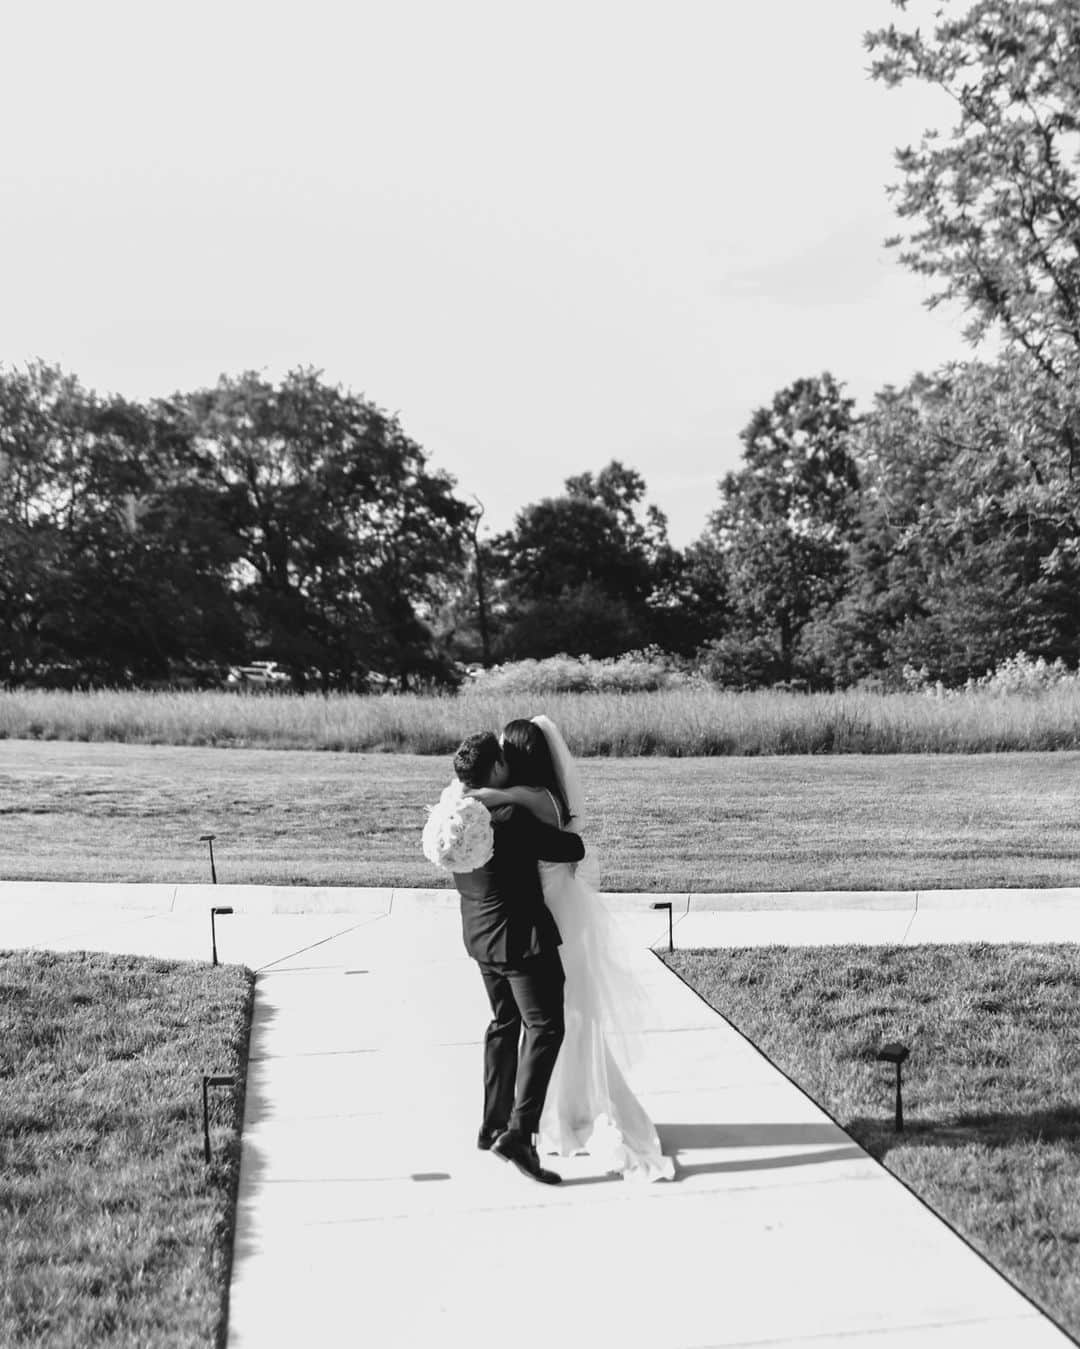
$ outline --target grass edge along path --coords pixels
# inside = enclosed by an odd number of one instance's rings
[[[225,1343],[254,976],[245,968],[116,955],[0,950],[0,1229],[0,1343],[75,1349],[96,1343],[153,1344],[156,1349],[187,1349]],[[234,1075],[237,1087],[210,1093],[212,1163],[203,1158],[202,1073]]]
[[[1080,1334],[1080,1270],[1075,1257],[1080,1241],[1080,1054],[1074,1031],[1080,1012],[1080,947],[1063,945],[780,948],[713,951],[687,950],[661,956],[667,965],[869,1152],[1075,1340]],[[893,1132],[893,1069],[873,1058],[882,1043],[899,1039],[912,1050],[904,1069],[904,1133]]]

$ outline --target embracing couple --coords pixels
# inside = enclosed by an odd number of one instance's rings
[[[585,803],[576,766],[557,727],[545,716],[508,722],[500,738],[489,731],[468,736],[454,755],[454,768],[462,788],[490,811],[494,845],[489,860],[472,871],[455,871],[466,950],[479,966],[493,1015],[484,1038],[484,1107],[477,1142],[540,1183],[556,1184],[562,1177],[542,1165],[539,1153],[567,1156],[587,1151],[609,1172],[646,1180],[671,1179],[675,1167],[663,1153],[653,1123],[628,1085],[622,1068],[631,1058],[634,1026],[644,1029],[646,1000],[614,921],[600,900],[581,836]]]

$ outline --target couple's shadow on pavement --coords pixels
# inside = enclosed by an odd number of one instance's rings
[[[737,1125],[699,1123],[656,1123],[663,1152],[675,1160],[673,1184],[693,1176],[768,1171],[863,1158],[867,1153],[834,1124],[741,1123]],[[713,1153],[720,1149],[761,1149],[794,1149],[761,1156],[738,1156],[728,1159],[711,1157],[706,1161],[694,1162],[694,1152]],[[620,1182],[622,1178],[615,1173],[600,1176],[564,1177],[562,1187]]]

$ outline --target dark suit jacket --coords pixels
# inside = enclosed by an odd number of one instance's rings
[[[475,960],[488,964],[511,964],[556,948],[562,941],[554,919],[544,903],[538,868],[538,860],[573,862],[582,860],[586,849],[579,836],[544,824],[523,808],[516,807],[505,822],[494,824],[494,853],[487,865],[472,872],[453,874],[460,895],[463,937],[466,949]]]

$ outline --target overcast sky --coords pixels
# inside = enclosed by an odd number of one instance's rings
[[[680,545],[700,534],[751,412],[791,380],[829,368],[864,408],[876,389],[965,354],[959,315],[922,307],[924,289],[881,244],[897,227],[883,188],[894,176],[892,150],[951,118],[927,91],[890,90],[868,80],[862,32],[896,17],[906,27],[930,11],[916,2],[905,19],[885,0],[441,0],[218,0],[33,2],[5,12],[1,229],[5,277],[0,306],[0,363],[54,360],[96,389],[140,397],[213,384],[219,374],[312,365],[388,410],[502,529],[525,503],[558,493],[566,476],[618,459],[640,470]]]

